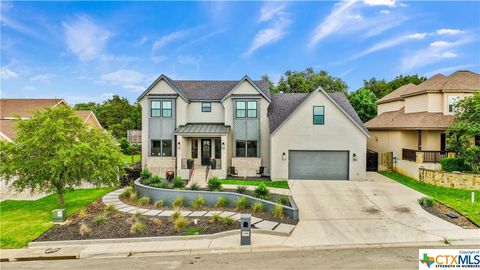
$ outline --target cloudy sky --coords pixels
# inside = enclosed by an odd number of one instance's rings
[[[51,97],[66,98],[69,103],[103,100],[117,94],[134,101],[142,91],[162,73],[176,79],[240,79],[245,73],[256,80],[266,73],[275,82],[285,70],[301,70],[310,66],[316,70],[323,69],[345,80],[353,91],[362,85],[362,80],[372,77],[390,79],[400,74],[416,74],[430,76],[437,73],[449,74],[458,69],[467,69],[480,72],[480,1],[463,2],[425,1],[366,0],[362,1],[324,2],[102,2],[95,3],[89,2],[1,2],[1,94],[2,98]]]

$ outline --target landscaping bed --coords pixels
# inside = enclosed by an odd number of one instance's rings
[[[181,228],[175,227],[175,223],[171,217],[158,217],[144,216],[120,212],[112,207],[107,207],[101,200],[97,200],[86,207],[85,210],[71,216],[65,225],[56,225],[36,239],[35,241],[52,241],[75,240],[100,239],[123,238],[143,237],[166,236],[183,235],[210,234],[239,229],[239,224],[235,221],[220,219],[214,221],[212,217],[189,218],[185,216],[186,224]],[[194,225],[194,219],[198,221]],[[139,223],[144,225],[134,225]]]
[[[453,209],[438,202],[432,202],[434,203],[430,206],[423,204],[421,204],[421,205],[423,209],[431,214],[436,216],[444,220],[461,227],[465,229],[477,229],[480,227]],[[458,216],[457,218],[453,218],[448,216],[447,214]]]

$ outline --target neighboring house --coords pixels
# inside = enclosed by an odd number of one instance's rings
[[[162,74],[138,99],[142,107],[142,165],[154,173],[164,176],[166,171],[174,171],[185,180],[189,178],[190,171],[187,167],[187,159],[194,159],[194,173],[202,173],[211,160],[215,160],[207,178],[215,176],[223,178],[230,174],[232,165],[240,176],[248,177],[256,175],[260,167],[265,167],[265,174],[274,179],[315,179],[322,180],[349,179],[354,180],[365,179],[367,131],[344,95],[340,93],[327,93],[320,89],[308,94],[270,94],[268,82],[254,81],[247,76],[238,81],[201,81],[173,80]]]
[[[0,140],[12,141],[16,136],[17,132],[16,127],[16,122],[19,118],[24,120],[30,118],[34,112],[48,108],[52,108],[58,106],[70,106],[62,99],[0,99]],[[84,122],[90,128],[97,128],[102,129],[102,128],[95,115],[92,111],[82,110],[74,111]]]
[[[438,74],[418,85],[410,84],[401,87],[382,98],[378,102],[378,116],[369,121],[365,125],[370,132],[371,137],[368,142],[368,149],[379,153],[394,152],[393,156],[397,156],[397,161],[394,165],[395,169],[414,178],[418,178],[418,168],[423,167],[431,169],[440,169],[439,160],[447,155],[445,130],[453,123],[456,110],[455,104],[460,100],[480,90],[480,74],[468,71],[458,71],[448,76]],[[380,169],[386,169],[383,165]]]

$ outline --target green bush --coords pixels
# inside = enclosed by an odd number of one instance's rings
[[[152,186],[158,184],[162,181],[162,178],[159,176],[153,176],[149,178],[142,181],[143,183],[144,184]]]
[[[242,185],[241,186],[237,186],[236,191],[237,193],[244,194],[246,193],[247,187]]]
[[[155,202],[155,206],[158,208],[160,208],[164,206],[164,201],[162,200],[158,200]]]
[[[465,163],[465,159],[463,158],[442,158],[440,162],[443,169],[444,170],[449,172],[456,171],[468,171],[469,169],[467,165]]]
[[[264,204],[261,202],[255,202],[252,207],[252,212],[255,213],[259,213],[263,212],[264,208]]]
[[[173,181],[172,186],[173,188],[178,189],[183,189],[185,185],[185,184],[182,178],[180,177],[176,177]]]
[[[289,196],[283,195],[282,195],[278,201],[278,203],[279,203],[285,206],[289,206],[290,205],[290,201],[288,197]]]
[[[104,224],[108,221],[108,217],[105,215],[101,214],[101,215],[96,216],[94,220],[95,224],[100,225]]]
[[[192,201],[191,206],[196,210],[200,209],[205,206],[206,202],[205,203],[205,198],[203,196],[199,196],[197,197],[193,200]]]
[[[121,138],[119,141],[120,146],[121,150],[122,153],[126,155],[130,155],[131,153],[132,148],[130,142],[125,138]]]
[[[222,184],[220,180],[218,178],[214,177],[209,180],[207,186],[209,191],[221,191],[222,189]]]
[[[218,213],[214,213],[213,215],[212,213],[211,221],[215,223],[217,223],[221,221],[222,219],[221,215]]]
[[[146,196],[144,196],[137,200],[137,205],[142,206],[150,204],[150,197]]]
[[[202,228],[200,227],[192,227],[188,229],[185,233],[185,235],[197,235],[201,234],[202,230]]]
[[[105,208],[104,212],[105,210],[105,213],[110,214],[115,214],[119,212],[119,210],[113,205],[109,205]]]
[[[153,184],[152,183],[152,187],[167,189],[170,189],[171,188],[169,182],[164,179],[162,179],[159,183]]]
[[[175,198],[172,202],[172,207],[174,208],[178,208],[176,209],[183,207],[184,203],[184,198],[181,196],[179,196]]]
[[[189,222],[189,220],[181,216],[174,221],[174,226],[177,231],[182,231],[188,226]]]
[[[133,234],[135,234],[143,232],[145,230],[145,226],[142,222],[138,221],[137,221],[133,223],[130,229],[130,233]]]
[[[225,225],[230,226],[234,224],[235,222],[235,220],[231,217],[225,217],[223,218],[222,219],[222,223]]]
[[[152,174],[148,168],[146,168],[142,170],[140,174],[142,180],[145,180],[150,178],[151,176],[152,178]]]
[[[273,217],[276,218],[283,218],[283,206],[280,204],[276,204],[273,210]]]
[[[199,184],[198,183],[194,183],[190,186],[190,190],[199,190],[200,188]]]
[[[227,207],[229,204],[229,200],[226,198],[222,196],[218,197],[216,202],[215,207],[220,208]]]
[[[174,221],[178,219],[180,216],[181,218],[181,212],[178,210],[174,212],[171,216],[171,220]]]
[[[255,190],[254,195],[255,193],[255,197],[262,199],[268,200],[271,197],[270,192],[264,183],[261,183]]]
[[[435,201],[433,198],[428,197],[424,197],[418,200],[419,204],[424,206],[431,207],[434,205]]]
[[[248,208],[248,201],[246,197],[238,197],[236,203],[236,209],[238,210],[242,210]]]

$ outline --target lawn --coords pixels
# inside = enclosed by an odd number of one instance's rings
[[[54,225],[51,223],[52,217],[52,211],[60,207],[58,200],[56,195],[53,194],[34,201],[20,200],[8,200],[0,202],[0,248],[21,248],[31,241],[35,239]],[[111,191],[110,187],[100,189],[81,189],[73,191],[67,191],[65,194],[65,204],[67,211],[67,215],[71,215],[98,198]]]
[[[125,162],[127,163],[131,163],[132,161],[132,155],[125,155],[124,153],[122,160],[125,164]],[[134,157],[134,162],[142,161],[141,160],[141,155],[139,154],[135,154]]]
[[[257,186],[263,183],[268,187],[285,189],[289,189],[288,182],[286,181],[263,181],[249,180],[229,179],[222,179],[224,180],[220,180],[222,184],[235,185],[246,185]]]
[[[460,189],[443,187],[424,183],[394,172],[380,172],[381,174],[422,193],[454,209],[475,223],[480,226],[480,192],[476,191],[474,204],[471,203],[471,190]]]

